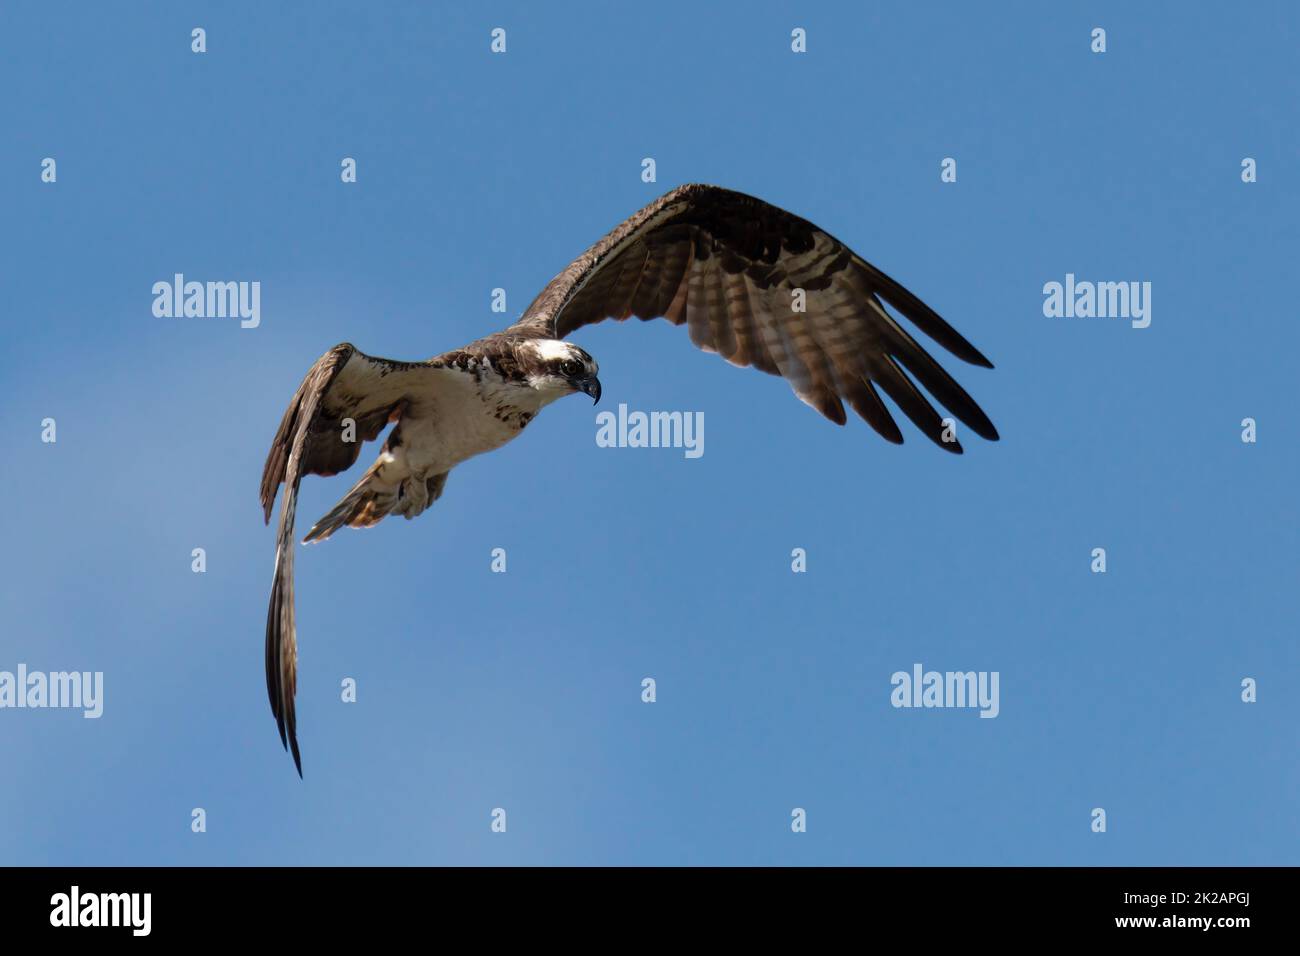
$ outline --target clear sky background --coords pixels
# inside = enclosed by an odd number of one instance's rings
[[[1297,864],[1298,725],[1296,324],[1298,31],[1294,4],[709,4],[65,4],[40,2],[0,7],[0,207],[2,218],[0,669],[103,670],[106,702],[98,722],[71,711],[0,710],[0,864]],[[568,260],[642,204],[687,181],[718,182],[807,216],[918,293],[996,363],[988,372],[934,351],[991,415],[1004,439],[944,455],[899,416],[907,444],[893,448],[857,419],[839,429],[796,400],[784,383],[698,352],[668,323],[594,326],[575,338],[600,361],[605,401],[561,400],[511,446],[455,470],[442,500],[422,517],[341,534],[297,558],[302,781],[281,748],[265,694],[262,638],[275,547],[256,500],[262,462],[281,413],[307,367],[337,341],[396,358],[426,358],[503,326]],[[929,669],[999,671],[1002,712],[892,709],[890,675],[919,662]],[[262,323],[153,317],[151,285],[180,271],[191,279],[260,281]],[[1152,283],[1152,323],[1044,317],[1042,286],[1066,276]],[[596,447],[596,410],[703,410],[706,453]],[[299,533],[345,493],[352,476],[304,481]],[[507,29],[508,53],[489,53],[491,28]],[[496,286],[508,290],[508,316],[489,311]],[[339,182],[344,156],[358,160],[358,183]],[[940,183],[942,158],[958,159],[958,182]],[[808,30],[808,53],[790,52],[792,28]],[[489,572],[495,547],[508,549],[508,573]],[[791,573],[792,548],[808,550],[808,573]],[[207,29],[207,54],[189,51],[194,26]],[[1089,52],[1094,26],[1107,29],[1108,52]],[[40,182],[42,158],[57,159],[57,184]],[[1094,547],[1107,549],[1108,573],[1090,573]],[[1258,420],[1258,443],[1241,442],[1242,418]],[[344,677],[358,681],[358,703],[339,701]],[[656,158],[658,183],[640,181],[642,158]],[[1241,182],[1242,158],[1257,159],[1258,183]],[[1108,832],[1090,832],[1092,808],[1106,808]],[[40,442],[43,418],[57,419],[57,444]],[[1258,680],[1258,703],[1240,701],[1244,677]],[[807,810],[807,833],[790,832],[793,807]],[[657,703],[640,701],[645,676],[658,681]],[[490,832],[495,807],[508,811],[506,834]],[[194,547],[207,550],[207,573],[191,573]],[[194,807],[207,811],[207,833],[190,832]]]

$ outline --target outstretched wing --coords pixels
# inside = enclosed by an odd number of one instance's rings
[[[630,217],[563,270],[538,294],[513,330],[562,339],[577,328],[607,319],[663,317],[678,325],[686,323],[691,341],[702,350],[716,352],[733,364],[783,376],[801,399],[838,424],[845,424],[844,400],[884,438],[901,444],[903,436],[874,387],[878,385],[925,434],[946,450],[961,453],[959,442],[945,439],[942,419],[917,386],[917,382],[978,435],[996,441],[997,429],[974,401],[883,306],[886,302],[932,339],[966,362],[991,368],[992,364],[947,322],[907,290],[816,225],[754,197],[715,186],[692,184],[678,187]]]
[[[275,569],[266,625],[266,673],[268,694],[283,744],[291,750],[300,776],[301,760],[297,739],[294,701],[297,663],[293,586],[293,530],[298,488],[303,474],[334,475],[355,463],[363,442],[375,439],[389,421],[398,419],[412,399],[428,387],[433,368],[429,363],[403,363],[367,356],[346,342],[331,349],[312,366],[289,404],[271,446],[262,477],[260,498],[268,524],[279,484],[286,485],[278,527]]]

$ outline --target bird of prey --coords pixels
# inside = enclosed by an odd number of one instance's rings
[[[549,403],[573,392],[601,398],[597,363],[585,350],[565,340],[575,329],[608,319],[663,319],[686,327],[692,344],[729,362],[786,378],[797,396],[839,426],[846,423],[845,403],[890,443],[904,440],[877,387],[938,447],[960,454],[961,445],[917,384],[977,435],[996,441],[997,429],[972,398],[915,340],[886,304],[962,361],[992,369],[992,363],[924,302],[818,226],[754,197],[716,186],[691,183],[672,190],[625,220],[552,279],[511,327],[425,361],[405,362],[372,357],[345,342],[329,350],[311,367],[291,400],[274,437],[262,476],[260,498],[268,524],[280,483],[284,485],[265,641],[267,690],[282,740],[302,775],[294,705],[297,663],[293,587],[293,533],[298,487],[304,474],[335,475],[356,463],[362,443],[376,438],[388,423],[395,423],[378,457],[343,498],[308,531],[303,543],[325,540],[341,527],[368,528],[392,514],[414,519],[440,498],[453,467],[515,438]]]

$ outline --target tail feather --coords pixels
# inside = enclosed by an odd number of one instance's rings
[[[335,531],[344,526],[359,527],[368,527],[377,523],[390,513],[397,501],[397,489],[381,481],[373,468],[326,515],[319,519],[302,540],[304,544],[328,539]]]
[[[370,527],[390,514],[400,514],[409,519],[417,516],[441,496],[448,474],[444,472],[422,481],[409,477],[394,482],[385,480],[380,474],[383,462],[378,462],[326,515],[319,519],[303,539],[304,544],[328,539],[335,531],[344,526],[359,528]]]

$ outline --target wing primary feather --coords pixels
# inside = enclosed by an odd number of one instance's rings
[[[944,450],[956,454],[962,454],[963,450],[958,440],[944,441],[943,436],[944,427],[940,416],[903,370],[891,356],[887,355],[872,365],[871,376],[917,427],[938,446]]]
[[[924,351],[873,297],[869,304],[885,324],[890,336],[890,354],[902,364],[935,398],[978,435],[990,441],[1000,440],[996,428],[980,407],[934,358]]]
[[[866,421],[881,437],[894,444],[904,444],[904,436],[870,381],[864,377],[845,384],[845,398],[858,415]]]
[[[931,338],[958,357],[974,365],[992,369],[994,364],[989,360],[952,326],[915,295],[889,276],[859,257],[855,257],[854,264],[866,272],[871,282],[885,299]]]

